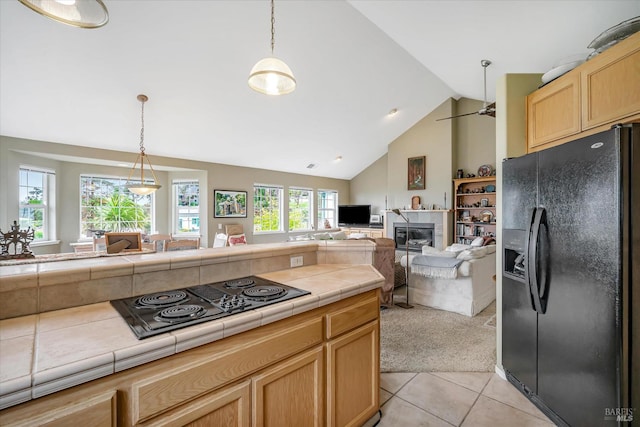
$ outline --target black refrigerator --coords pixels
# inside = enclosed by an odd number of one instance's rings
[[[592,426],[640,425],[640,370],[640,325],[640,124],[613,127],[609,130],[524,156],[504,160],[502,184],[502,252],[502,364],[508,380],[557,424],[583,427]]]

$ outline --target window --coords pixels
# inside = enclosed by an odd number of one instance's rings
[[[55,236],[53,224],[55,193],[54,195],[55,183],[55,175],[53,172],[29,167],[20,167],[19,172],[19,223],[20,229],[26,229],[30,226],[34,231],[34,241],[54,240]]]
[[[283,191],[282,187],[276,186],[258,185],[254,185],[254,204],[253,208],[254,214],[254,233],[269,232],[282,232],[282,199]]]
[[[151,232],[153,215],[153,195],[139,196],[129,192],[125,185],[127,181],[126,178],[118,177],[114,178],[90,176],[80,176],[80,200],[81,220],[80,229],[81,235],[89,237],[93,235],[92,230],[102,230],[114,232],[137,231],[148,234]]]
[[[309,230],[313,229],[313,209],[312,205],[313,191],[308,189],[294,188],[293,187],[288,190],[289,196],[289,215],[288,219],[289,223],[289,230],[294,231]]]
[[[335,228],[338,226],[336,220],[337,216],[338,196],[338,192],[333,190],[318,190],[317,205],[318,203],[318,228]]]
[[[189,233],[200,234],[199,185],[199,181],[185,181],[175,180],[173,183],[174,205],[174,227],[175,233]]]

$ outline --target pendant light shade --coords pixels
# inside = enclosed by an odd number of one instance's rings
[[[274,57],[267,57],[257,62],[252,69],[248,81],[249,86],[256,91],[269,95],[278,95],[287,94],[294,91],[296,86],[296,81],[291,70],[288,65],[279,59]]]
[[[18,0],[23,4],[38,13],[49,18],[68,25],[83,28],[98,28],[103,26],[107,23],[109,18],[107,9],[101,0]]]
[[[261,93],[269,95],[282,95],[290,93],[294,91],[296,87],[296,81],[289,66],[281,60],[273,56],[275,41],[275,27],[274,0],[271,0],[271,56],[262,59],[255,64],[250,73],[248,81],[249,86],[254,90]]]
[[[144,104],[149,98],[145,95],[141,94],[136,97],[142,103],[141,114],[140,150],[140,151],[133,166],[126,183],[125,187],[131,192],[138,195],[148,195],[154,192],[161,187],[158,182],[148,156],[145,152],[144,141]],[[145,159],[154,179],[154,184],[147,183],[145,182],[144,173],[144,167]],[[130,180],[132,176],[136,171],[136,167],[139,162],[140,166],[140,182],[131,183]]]

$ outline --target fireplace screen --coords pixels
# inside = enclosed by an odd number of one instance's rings
[[[408,251],[421,252],[423,246],[433,246],[434,232],[434,223],[409,223],[408,230],[408,238],[407,235],[407,223],[394,223],[394,238],[397,249],[407,250],[406,245],[408,241]]]

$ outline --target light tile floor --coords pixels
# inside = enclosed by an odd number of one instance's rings
[[[554,426],[552,422],[514,387],[494,373],[461,372],[433,373],[381,373],[380,401],[382,416],[378,427],[448,426],[465,426],[497,427]]]

